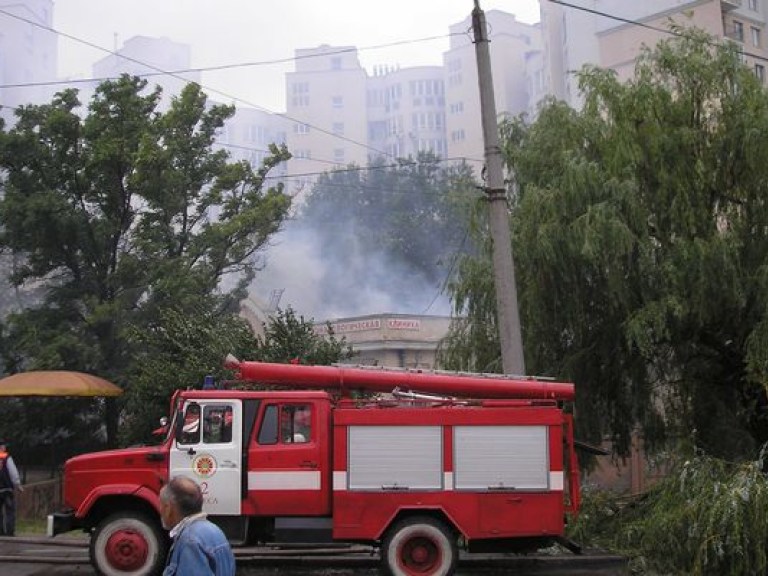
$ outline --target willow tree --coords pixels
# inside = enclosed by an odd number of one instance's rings
[[[506,159],[518,182],[511,219],[526,359],[530,371],[573,379],[577,387],[578,422],[583,436],[596,440],[609,433],[620,452],[626,452],[632,431],[639,427],[648,442],[674,437],[711,454],[737,459],[750,454],[768,438],[765,383],[768,372],[768,132],[768,95],[734,48],[722,46],[703,32],[677,30],[679,36],[662,42],[640,56],[633,79],[621,83],[612,72],[590,67],[578,76],[587,103],[579,113],[556,101],[546,104],[533,124],[518,119],[502,125]],[[496,313],[489,297],[489,259],[465,262],[453,287],[457,312],[469,311],[468,326],[485,326]],[[449,356],[454,364],[468,364],[477,356],[467,328],[454,334]]]
[[[143,356],[128,333],[157,321],[160,311],[170,307],[192,315],[202,308],[222,317],[229,315],[254,271],[253,255],[279,227],[291,203],[280,187],[267,189],[263,186],[265,174],[277,163],[289,157],[286,148],[272,147],[273,154],[257,172],[245,163],[229,163],[226,152],[212,150],[217,131],[234,112],[232,107],[210,104],[197,85],[189,84],[164,112],[158,108],[160,90],[149,90],[145,81],[127,76],[100,85],[85,111],[73,89],[59,93],[50,104],[20,108],[14,127],[0,132],[0,168],[4,193],[0,203],[0,247],[16,254],[22,263],[10,278],[14,285],[39,287],[44,292],[39,304],[9,317],[6,353],[22,369],[70,369],[95,373],[130,387],[128,376]],[[110,418],[112,440],[116,418]]]

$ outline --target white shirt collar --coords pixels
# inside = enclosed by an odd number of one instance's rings
[[[196,514],[191,515],[184,518],[175,526],[170,530],[169,535],[171,538],[175,538],[185,527],[194,522],[198,520],[204,519],[207,517],[207,513],[201,512]]]

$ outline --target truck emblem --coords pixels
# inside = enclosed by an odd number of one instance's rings
[[[217,463],[214,457],[209,454],[203,454],[198,456],[193,460],[192,465],[193,472],[200,477],[209,477],[214,475],[217,469]]]

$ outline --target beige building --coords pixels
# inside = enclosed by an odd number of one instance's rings
[[[404,68],[393,66],[376,66],[371,76],[361,66],[356,48],[349,46],[324,46],[296,51],[296,70],[286,75],[287,120],[291,125],[286,134],[288,147],[294,156],[288,166],[290,189],[301,191],[309,188],[317,174],[354,163],[363,167],[376,157],[392,160],[430,151],[444,158],[466,158],[477,163],[482,162],[484,153],[475,47],[466,31],[472,25],[468,19],[450,27],[451,37],[449,49],[443,56],[443,66],[424,66]],[[486,15],[489,27],[490,48],[497,114],[516,115],[529,109],[529,85],[527,74],[531,64],[530,55],[541,50],[540,27],[518,22],[513,15],[492,9]],[[541,76],[541,58],[534,73]]]
[[[367,83],[368,142],[372,148],[381,152],[380,156],[391,159],[401,157],[416,156],[420,152],[431,151],[444,158],[447,152],[445,134],[445,92],[442,67],[423,67],[397,68],[377,67]],[[375,156],[377,152],[370,150],[368,156]]]
[[[575,73],[588,63],[615,70],[621,79],[628,79],[633,75],[636,59],[643,46],[654,46],[658,41],[672,37],[668,31],[672,23],[686,27],[698,27],[725,41],[735,42],[744,55],[744,60],[765,83],[766,49],[765,28],[768,5],[768,0],[645,0],[641,2],[627,2],[623,0],[572,0],[571,3],[587,9],[622,18],[624,21],[548,2],[541,2],[541,14],[545,64],[549,93],[577,108],[583,106],[583,97],[579,93]]]
[[[446,129],[448,157],[482,161],[484,153],[476,54],[471,34],[465,33],[472,28],[471,17],[450,27],[451,38],[449,50],[443,55],[446,90]],[[496,111],[499,116],[508,115],[515,116],[529,110],[529,99],[527,75],[530,54],[541,50],[540,26],[527,24],[517,21],[514,15],[495,10],[485,12],[489,31],[489,45]]]
[[[287,183],[289,190],[300,193],[312,184],[317,174],[354,163],[363,167],[368,163],[366,86],[367,74],[360,64],[356,47],[323,45],[317,48],[296,50],[296,71],[286,74],[286,140],[293,157],[288,164],[288,172],[293,176]]]
[[[434,369],[436,352],[440,340],[446,336],[450,325],[450,317],[392,314],[378,314],[332,320],[330,323],[336,337],[344,337],[357,354],[347,362],[355,364],[407,368]],[[327,334],[327,324],[318,322],[315,327],[317,333],[323,335]]]
[[[228,119],[218,136],[215,147],[225,149],[230,156],[231,161],[245,160],[256,169],[260,168],[265,158],[271,155],[269,148],[270,144],[284,144],[286,140],[286,131],[288,124],[282,116],[252,108],[238,107],[232,117]],[[273,168],[267,177],[267,186],[273,186],[286,175],[287,169],[286,163],[281,163]]]

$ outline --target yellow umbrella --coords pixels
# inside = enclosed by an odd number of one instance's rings
[[[0,396],[86,396],[90,397],[115,396],[122,394],[122,389],[114,384],[102,378],[86,373],[71,371],[33,371],[16,374],[0,379]]]

